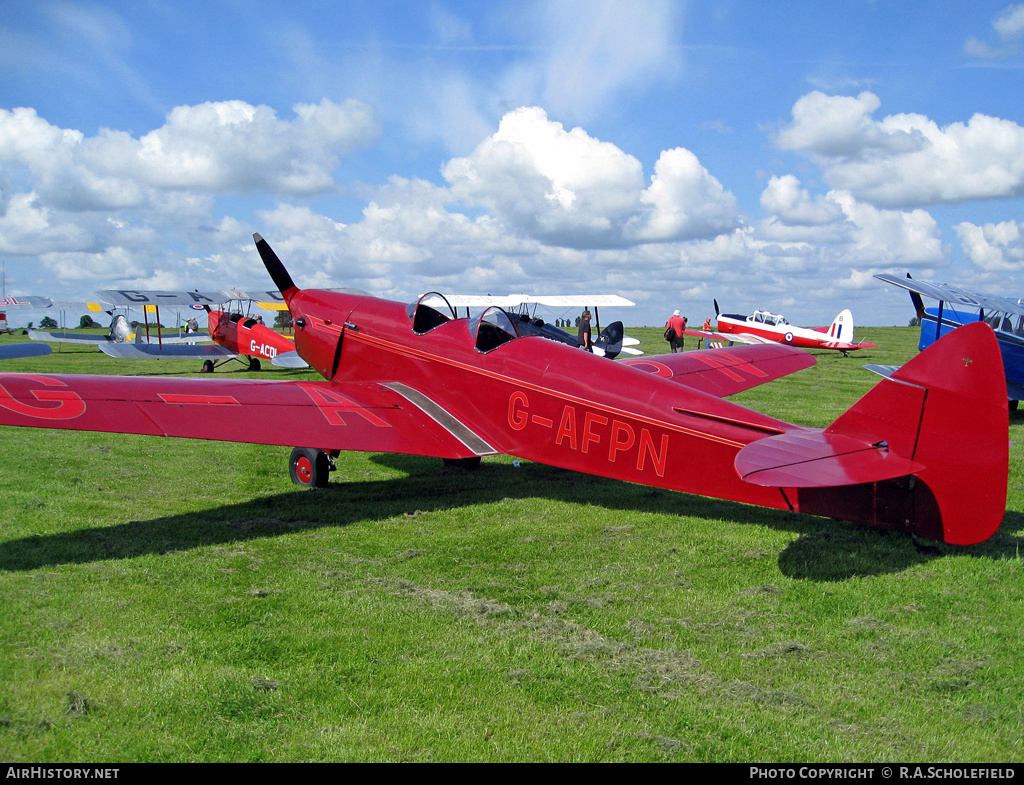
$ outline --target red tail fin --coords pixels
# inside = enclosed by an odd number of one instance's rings
[[[924,466],[911,476],[874,484],[871,516],[877,525],[905,529],[954,544],[974,544],[988,539],[1000,525],[1005,512],[1008,472],[1008,411],[1004,371],[998,343],[990,326],[979,322],[964,326],[944,337],[880,383],[829,427],[825,432],[863,440],[873,444],[886,442],[890,453]],[[800,509],[814,513],[824,500],[812,491],[800,494]],[[833,510],[822,513],[847,518],[851,516]]]

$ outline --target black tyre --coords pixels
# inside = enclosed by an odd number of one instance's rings
[[[212,373],[214,370],[214,364],[212,360],[206,360],[203,362],[202,371],[204,373]]]
[[[328,485],[331,465],[330,457],[323,450],[312,448],[297,448],[293,449],[290,458],[290,474],[292,482],[301,487],[324,487]]]
[[[259,359],[255,357],[250,357],[248,371],[260,371],[262,366]]]

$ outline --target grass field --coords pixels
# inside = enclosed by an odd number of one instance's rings
[[[3,487],[0,516],[0,760],[15,762],[148,761],[1023,761],[1024,753],[1022,498],[1024,414],[1012,414],[1007,518],[993,539],[976,547],[953,547],[892,532],[605,480],[502,457],[488,458],[477,472],[446,471],[432,458],[343,453],[329,489],[300,491],[288,481],[287,448],[0,427]],[[743,404],[800,424],[825,426],[875,383],[863,362],[901,364],[916,352],[917,330],[867,327],[858,337],[881,345],[856,357],[817,351],[817,366],[735,397]],[[198,362],[121,361],[65,347],[50,357],[8,362],[5,371],[193,375]],[[664,351],[659,328],[633,330],[648,352]],[[274,368],[258,378],[314,378]],[[219,375],[246,376],[238,363],[217,370]]]

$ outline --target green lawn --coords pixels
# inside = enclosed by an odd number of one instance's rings
[[[4,490],[0,507],[0,759],[13,762],[157,761],[1022,761],[1024,673],[1019,662],[1024,629],[1022,541],[1024,412],[1011,416],[1010,488],[1005,523],[989,543],[966,548],[913,539],[908,535],[594,478],[506,457],[487,458],[478,472],[444,471],[437,459],[345,453],[328,489],[301,492],[288,482],[287,448],[0,427]],[[875,383],[862,363],[903,363],[916,352],[917,329],[866,328],[857,336],[881,346],[856,355],[816,352],[817,366],[735,397],[741,403],[800,424],[825,426]],[[5,363],[6,371],[193,374],[199,362],[122,361],[64,346],[52,356]],[[661,328],[630,330],[649,352],[664,351]],[[260,378],[312,378],[309,374],[273,369],[250,375]],[[247,375],[236,362],[217,374]]]

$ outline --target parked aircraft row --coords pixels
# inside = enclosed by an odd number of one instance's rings
[[[989,538],[1003,519],[1008,475],[1008,418],[998,342],[988,324],[971,323],[943,338],[882,381],[824,430],[792,425],[726,401],[725,397],[811,366],[816,358],[792,346],[770,343],[611,362],[527,331],[502,308],[489,305],[474,317],[459,317],[455,308],[433,292],[408,305],[350,292],[299,289],[267,242],[255,234],[257,251],[295,321],[294,353],[324,377],[324,381],[0,374],[0,424],[171,436],[292,446],[290,473],[298,485],[324,485],[340,450],[412,453],[472,467],[485,455],[507,454],[568,469],[675,490],[908,531],[959,545]]]

